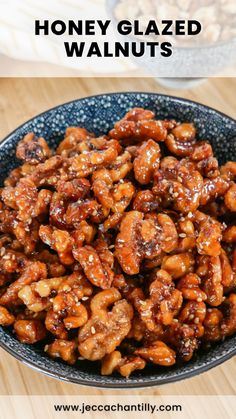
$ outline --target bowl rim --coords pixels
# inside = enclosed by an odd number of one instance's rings
[[[147,377],[143,377],[143,381],[133,382],[126,382],[125,378],[123,383],[110,382],[106,383],[96,381],[95,385],[89,378],[77,378],[55,372],[51,372],[46,366],[37,366],[37,361],[28,360],[26,356],[22,355],[18,351],[13,349],[0,340],[0,347],[16,359],[34,370],[52,378],[67,382],[95,388],[119,389],[124,390],[128,388],[130,389],[152,387],[180,381],[181,380],[193,377],[209,370],[221,364],[236,355],[236,347],[231,348],[223,355],[208,362],[201,366],[191,370],[178,373],[175,372],[173,376],[158,379],[158,374],[156,380],[151,380]],[[123,91],[119,92],[103,93],[83,97],[59,104],[40,113],[25,121],[6,136],[0,142],[0,154],[3,147],[17,132],[19,130],[36,119],[46,115],[50,112],[56,111],[58,108],[62,108],[76,103],[80,101],[97,99],[107,97],[105,96],[136,95],[155,96],[158,98],[170,99],[180,104],[186,105],[190,105],[195,108],[199,108],[203,111],[211,112],[211,114],[217,115],[231,122],[236,126],[236,120],[222,112],[193,100],[187,99],[172,95],[141,91]]]
[[[226,354],[194,370],[186,371],[188,372],[179,373],[169,377],[160,379],[158,380],[158,375],[156,380],[149,380],[148,378],[144,377],[143,381],[130,383],[125,381],[125,377],[123,383],[110,382],[106,383],[102,382],[101,383],[96,381],[94,385],[92,380],[72,377],[68,375],[61,375],[60,373],[52,372],[44,366],[43,367],[39,367],[36,362],[30,361],[25,357],[12,349],[0,341],[0,347],[13,357],[18,361],[37,372],[54,379],[68,383],[71,383],[88,387],[97,388],[103,388],[113,390],[121,389],[119,390],[132,389],[142,388],[159,387],[157,386],[178,382],[190,378],[197,376],[214,368],[215,367],[220,365],[231,358],[236,355],[236,348],[234,348]]]
[[[212,107],[190,99],[183,98],[178,96],[152,92],[146,91],[135,91],[130,90],[130,91],[109,92],[103,93],[99,93],[94,95],[84,96],[80,98],[75,99],[56,105],[41,112],[28,119],[22,123],[5,136],[4,136],[2,140],[0,138],[0,152],[2,147],[18,130],[22,128],[27,124],[33,121],[37,118],[41,117],[52,111],[57,110],[57,109],[68,105],[73,104],[79,101],[102,97],[106,96],[110,96],[129,95],[129,94],[136,95],[150,95],[158,97],[168,98],[176,102],[184,104],[189,104],[202,109],[203,110],[207,110],[224,118],[236,124],[236,118],[229,116],[223,112],[216,109]]]

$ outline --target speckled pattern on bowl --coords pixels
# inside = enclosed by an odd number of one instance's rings
[[[107,132],[117,120],[121,118],[127,110],[133,107],[142,107],[154,110],[158,118],[175,118],[181,121],[191,121],[196,124],[200,138],[209,140],[213,146],[215,153],[221,162],[236,159],[236,121],[219,112],[207,107],[190,101],[168,96],[149,93],[129,93],[107,94],[85,98],[61,105],[39,115],[19,127],[0,143],[0,178],[1,184],[9,171],[17,165],[15,157],[15,147],[18,142],[27,132],[32,131],[45,137],[51,147],[55,147],[62,138],[66,127],[70,125],[81,125],[98,135]],[[19,343],[10,329],[0,328],[0,346],[16,358],[26,364],[45,374],[67,381],[90,386],[117,388],[132,388],[158,385],[179,380],[196,375],[213,367],[223,362],[236,354],[236,335],[218,344],[208,352],[199,354],[191,361],[183,365],[177,365],[170,368],[164,368],[152,366],[148,367],[143,371],[137,372],[127,379],[121,377],[117,375],[105,377],[100,375],[99,364],[85,361],[80,361],[73,367],[47,357],[40,346],[32,346]]]

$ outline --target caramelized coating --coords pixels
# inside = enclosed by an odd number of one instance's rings
[[[27,163],[29,163],[33,165],[44,162],[45,160],[51,156],[51,152],[44,138],[39,138],[34,135],[34,133],[29,133],[18,143],[16,151],[16,156],[17,158],[22,160]]]
[[[210,217],[205,218],[200,222],[198,236],[196,240],[196,244],[197,248],[199,254],[213,256],[218,256],[221,251],[222,229],[221,224]]]
[[[21,276],[15,281],[11,283],[5,292],[1,295],[0,300],[0,304],[5,306],[6,305],[13,303],[17,300],[19,291],[25,286],[37,281],[37,280],[48,277],[47,276],[47,271],[46,266],[44,263],[40,262],[30,262],[23,271]]]
[[[232,293],[224,302],[221,309],[212,308],[207,310],[207,314],[204,323],[205,331],[204,340],[212,342],[222,340],[226,337],[231,335],[236,332],[236,294]]]
[[[145,219],[142,213],[137,211],[131,211],[126,213],[122,220],[120,227],[120,233],[117,235],[115,247],[115,254],[124,272],[130,275],[132,275],[139,273],[141,261],[146,258],[151,260],[160,255],[162,250],[168,253],[176,249],[178,244],[178,235],[174,224],[171,218],[166,214],[151,214],[146,216]]]
[[[9,312],[5,307],[1,306],[0,307],[0,325],[3,326],[9,326],[13,324],[15,320],[15,319],[14,315]]]
[[[166,144],[169,150],[172,154],[180,157],[184,157],[188,156],[192,153],[196,140],[195,138],[196,134],[196,130],[193,124],[185,123],[176,126],[171,132],[168,136],[166,140]]]
[[[135,178],[140,184],[144,185],[150,183],[153,177],[154,172],[158,169],[160,160],[160,156],[161,154],[159,145],[152,140],[148,140],[148,141],[143,143],[140,147],[138,151],[137,156],[134,160],[134,174]]]
[[[232,212],[236,212],[236,184],[234,183],[228,190],[225,195],[224,197],[224,201],[227,208]]]
[[[102,359],[101,372],[102,375],[110,375],[116,370],[120,363],[122,358],[122,356],[121,352],[117,351],[114,351],[109,354],[105,355],[106,356]]]
[[[30,311],[37,313],[42,311],[46,309],[51,306],[50,299],[48,298],[51,294],[51,293],[56,291],[59,287],[64,278],[62,277],[56,277],[58,278],[43,279],[33,283],[30,285],[26,285],[22,287],[18,293],[18,296]]]
[[[204,322],[205,333],[204,334],[204,339],[208,342],[214,342],[220,340],[222,337],[221,331],[221,327],[220,326],[223,318],[223,314],[222,313],[219,309],[215,308],[207,309],[206,316]]]
[[[148,361],[150,361],[155,364],[163,366],[170,366],[176,363],[176,356],[174,351],[163,342],[161,341],[155,341],[150,346],[137,349],[134,354],[140,355],[140,356]]]
[[[223,301],[223,295],[222,274],[222,270],[220,258],[219,256],[204,256],[199,258],[199,260],[197,272],[202,279],[202,287],[207,296],[207,303],[212,306],[216,306],[220,305]]]
[[[199,348],[207,348],[236,332],[236,226],[235,222],[236,204],[236,162],[232,161],[220,166],[210,143],[206,139],[199,139],[197,129],[191,121],[159,120],[151,109],[133,108],[108,132],[98,137],[83,127],[68,127],[62,140],[55,151],[50,150],[44,138],[29,132],[18,144],[16,154],[22,164],[10,173],[0,191],[0,326],[12,328],[21,343],[32,344],[43,340],[46,355],[73,365],[84,359],[101,363],[101,375],[120,374],[124,379],[148,365],[171,366],[179,361],[189,362]]]
[[[198,337],[199,333],[199,329],[198,324],[191,324],[183,323],[179,321],[175,321],[167,328],[165,340],[173,347],[174,347],[179,358],[186,362],[187,362],[192,358],[194,353],[197,349],[199,345],[199,341]]]
[[[101,374],[104,375],[110,375],[115,371],[117,370],[122,376],[128,378],[133,371],[145,369],[146,363],[141,357],[135,356],[126,356],[122,358],[122,354],[118,351],[115,351],[111,353],[106,355],[102,360]]]
[[[155,181],[152,190],[155,195],[161,199],[163,206],[168,207],[172,206],[176,210],[184,214],[189,212],[193,212],[199,207],[203,185],[203,179],[200,173],[195,168],[195,164],[185,158],[179,161],[172,157],[164,157],[160,165],[160,169],[155,174],[154,179]]]
[[[49,246],[58,253],[59,258],[62,264],[69,265],[73,263],[74,259],[72,253],[72,247],[74,242],[70,235],[68,231],[62,230],[57,229],[49,226],[45,226],[41,225],[39,229],[39,236],[44,243]]]
[[[43,324],[40,320],[16,320],[14,324],[14,329],[18,339],[23,343],[32,344],[42,340],[46,337],[46,330]]]
[[[60,195],[64,198],[74,200],[85,198],[88,194],[90,190],[90,183],[88,179],[84,179],[82,178],[80,179],[73,179],[70,181],[64,181],[62,180],[58,182],[57,186],[57,190]]]
[[[215,177],[217,178],[209,179],[205,178],[203,181],[203,185],[201,195],[200,201],[200,205],[203,206],[207,204],[208,203],[213,201],[219,197],[224,196],[227,191],[229,188],[229,182],[222,177],[220,176]]]
[[[157,210],[160,206],[158,199],[156,199],[153,193],[149,190],[140,190],[142,191],[138,191],[133,202],[133,209],[141,212],[146,213]]]
[[[236,162],[232,161],[228,161],[226,164],[221,167],[220,171],[223,178],[230,181],[234,180],[236,177]]]
[[[46,328],[51,334],[60,339],[68,339],[68,331],[67,331],[63,321],[63,315],[54,311],[53,308],[52,308],[47,311],[47,312],[45,320],[45,326]]]
[[[229,297],[224,301],[225,311],[226,309],[226,314],[221,324],[221,328],[223,337],[232,335],[236,330],[236,295],[233,293],[229,295]]]
[[[75,341],[72,341],[60,339],[55,339],[53,343],[45,346],[44,350],[50,357],[55,358],[60,358],[67,363],[71,365],[72,365],[76,362],[77,358],[76,353],[76,345]]]
[[[175,288],[174,281],[173,283],[172,278],[168,273],[168,272],[161,269],[155,273],[154,281],[151,284],[149,288],[151,301],[153,302],[156,308],[157,303],[159,307],[157,311],[156,318],[161,324],[165,325],[169,325],[172,321],[174,316],[177,315],[182,305],[183,299],[181,292]]]
[[[234,271],[233,272],[233,267],[231,267],[230,261],[227,254],[224,250],[225,249],[221,249],[220,259],[221,263],[222,275],[222,283],[223,287],[230,288],[231,288],[235,287],[236,283],[236,275]]]
[[[128,378],[132,372],[133,373],[135,371],[144,369],[146,365],[146,364],[145,360],[138,356],[127,356],[129,357],[124,357],[121,362],[117,369],[118,369],[118,371],[123,377]]]
[[[161,121],[153,120],[154,114],[138,108],[135,108],[132,112],[132,114],[129,112],[125,115],[123,119],[114,124],[114,128],[109,133],[110,138],[114,138],[119,140],[123,140],[130,139],[134,142],[143,140],[147,139],[151,139],[158,142],[166,139],[168,131],[166,130],[173,128],[176,122],[172,121]]]
[[[86,129],[78,127],[68,127],[66,130],[64,139],[59,145],[57,149],[57,154],[61,154],[63,156],[69,157],[75,153],[76,153],[77,149],[78,146],[85,141],[90,140],[93,136],[93,135],[89,133]]]
[[[223,238],[222,240],[227,243],[235,243],[236,241],[236,225],[232,225],[225,229],[223,233]]]
[[[75,257],[80,263],[88,280],[94,285],[99,287],[103,289],[110,288],[114,277],[114,273],[111,268],[111,263],[102,260],[101,255],[91,246],[86,245],[86,246],[79,248],[78,252],[74,253]],[[112,263],[113,265],[113,260]]]
[[[143,217],[142,213],[136,211],[132,211],[125,214],[122,220],[120,228],[120,232],[117,236],[116,241],[116,256],[125,273],[131,275],[139,273],[139,266],[141,262],[141,256],[136,246],[139,239],[139,227]]]
[[[204,329],[203,324],[206,314],[206,307],[205,303],[192,300],[185,303],[180,313],[178,318],[180,322],[184,324],[188,324],[192,325],[195,329],[195,336],[199,338],[200,337],[202,337],[204,333]]]
[[[132,291],[128,298],[133,299],[134,305],[140,316],[141,321],[145,324],[147,329],[151,332],[162,333],[162,327],[171,324],[174,316],[177,315],[182,305],[183,300],[181,292],[175,288],[175,286],[171,276],[163,269],[156,271],[153,275],[152,281],[149,287],[149,298],[145,300],[142,290],[137,288]]]
[[[187,299],[188,300],[205,301],[207,298],[207,294],[202,291],[200,287],[201,285],[201,278],[197,275],[194,273],[190,273],[180,279],[177,285],[177,287],[182,293],[183,298]]]
[[[97,294],[91,301],[90,307],[91,309],[91,317],[85,325],[80,330],[78,338],[79,344],[78,348],[81,355],[85,358],[91,360],[98,360],[103,358],[107,354],[113,352],[126,336],[131,328],[131,322],[133,315],[133,310],[131,305],[125,300],[120,300],[121,296],[118,290],[114,288],[110,288]],[[112,304],[114,304],[112,310],[108,312],[108,307]]]
[[[193,270],[193,266],[195,261],[193,255],[190,253],[180,253],[182,254],[178,254],[164,257],[161,267],[165,270],[175,279],[179,278],[187,274]]]
[[[133,165],[131,161],[131,155],[128,151],[124,151],[124,153],[120,155],[114,160],[109,167],[111,178],[113,182],[117,182],[123,179],[129,174],[133,167]]]
[[[52,196],[52,192],[48,190],[43,189],[38,192],[36,187],[34,183],[31,179],[27,178],[21,178],[15,187],[8,187],[4,188],[1,195],[3,200],[5,204],[12,208],[16,209],[18,211],[17,218],[21,221],[31,224],[33,218],[37,217],[46,213]]]

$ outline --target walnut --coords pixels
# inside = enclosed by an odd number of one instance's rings
[[[121,300],[121,295],[114,287],[97,294],[91,301],[91,317],[85,325],[81,329],[79,333],[79,351],[82,356],[87,359],[94,360],[102,359],[105,355],[114,351],[128,333],[131,327],[131,322],[133,315],[133,310],[131,305],[125,300]],[[114,303],[113,309],[109,312],[107,307]]]

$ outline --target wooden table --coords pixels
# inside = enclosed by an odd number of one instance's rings
[[[0,138],[2,138],[19,125],[33,116],[54,106],[73,99],[100,93],[120,91],[146,91],[173,94],[204,103],[224,112],[232,117],[236,117],[236,105],[235,101],[236,79],[213,79],[202,84],[191,90],[168,90],[162,87],[153,79],[92,79],[81,79],[71,78],[69,79],[0,79]],[[0,395],[87,395],[107,395],[124,394],[122,391],[95,389],[61,382],[38,373],[23,365],[5,352],[0,349]],[[127,390],[125,394],[140,395],[148,394],[153,395],[235,395],[236,360],[235,358],[214,369],[197,377],[180,382],[151,389]]]

